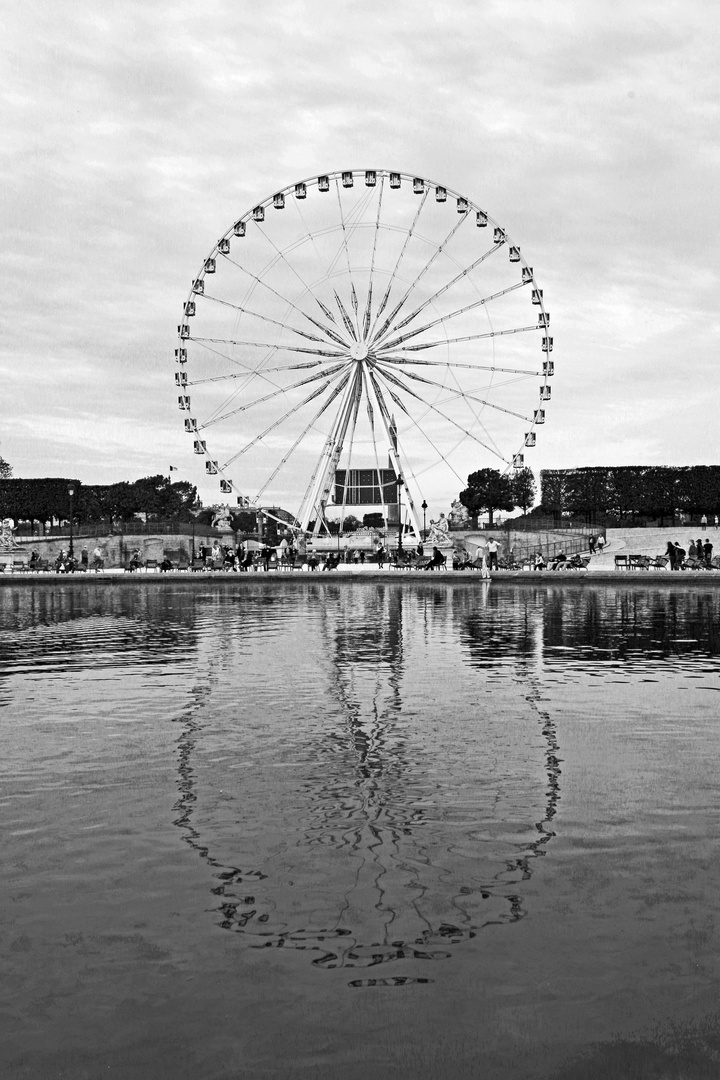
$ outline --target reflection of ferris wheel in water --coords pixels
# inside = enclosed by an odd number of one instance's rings
[[[236,493],[239,505],[290,509],[303,529],[321,530],[328,517],[342,518],[358,507],[400,505],[409,525],[419,534],[418,506],[425,497],[447,500],[466,485],[468,473],[486,465],[504,472],[524,467],[524,449],[536,445],[536,427],[544,422],[553,369],[548,316],[533,272],[503,228],[466,198],[424,179],[384,170],[348,170],[296,183],[265,200],[235,222],[212,250],[193,283],[179,330],[176,380],[186,428],[224,494]]]

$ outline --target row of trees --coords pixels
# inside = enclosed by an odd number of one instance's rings
[[[33,523],[69,519],[71,504],[69,489],[73,488],[72,507],[73,520],[78,523],[106,522],[115,520],[128,521],[138,514],[145,514],[150,519],[188,521],[200,507],[195,486],[185,481],[171,483],[170,479],[159,474],[132,482],[122,482],[110,485],[83,485],[77,480],[68,478],[13,479],[9,477],[0,478],[0,516]]]
[[[627,523],[641,517],[659,519],[661,523],[679,512],[693,516],[720,513],[720,466],[667,467],[663,466],[624,466],[620,467],[596,467],[541,471],[541,510],[558,518],[564,515],[574,515],[592,524],[610,517]]]

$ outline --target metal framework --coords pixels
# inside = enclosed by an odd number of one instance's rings
[[[307,178],[269,196],[232,224],[208,255],[193,282],[178,330],[175,382],[186,431],[225,495],[234,492],[242,506],[282,505],[295,514],[299,528],[317,534],[325,525],[338,469],[377,469],[379,489],[383,457],[397,477],[397,499],[418,537],[422,528],[417,506],[428,498],[453,498],[472,470],[487,464],[505,471],[524,467],[526,448],[536,445],[536,428],[544,422],[553,371],[548,315],[534,273],[504,229],[472,201],[446,187],[400,171],[352,169]],[[528,382],[540,382],[537,408],[528,402]],[[342,519],[348,507],[346,491],[339,509]]]

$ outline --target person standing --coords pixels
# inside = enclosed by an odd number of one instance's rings
[[[486,546],[486,550],[488,558],[488,566],[489,570],[498,569],[498,558],[497,554],[499,545],[495,539],[491,536],[488,540]]]
[[[588,538],[588,546],[590,554],[594,556],[596,549],[596,540],[595,536],[591,534]]]
[[[603,534],[598,534],[596,542],[596,546],[600,555],[603,552],[605,543],[605,538]]]
[[[718,529],[719,525],[719,519],[717,514],[715,514],[714,519],[714,526],[716,530]]]
[[[712,564],[712,560],[713,546],[709,539],[710,538],[706,538],[703,546],[703,550],[705,565],[710,569]]]

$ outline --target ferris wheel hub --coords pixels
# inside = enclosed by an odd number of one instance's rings
[[[357,342],[350,347],[350,356],[355,360],[365,360],[369,351],[368,346],[365,342]]]

